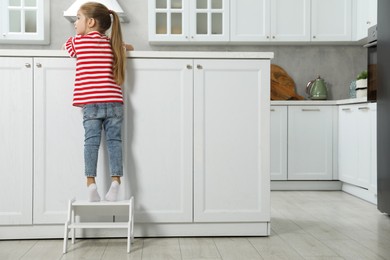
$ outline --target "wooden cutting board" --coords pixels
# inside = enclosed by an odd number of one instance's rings
[[[295,84],[293,80],[284,69],[277,65],[273,64],[271,64],[271,100],[303,100],[304,98],[296,93],[296,91]]]

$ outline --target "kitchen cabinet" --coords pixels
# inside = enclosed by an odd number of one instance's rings
[[[193,188],[192,184],[193,168],[193,72],[193,61],[186,59],[129,59],[128,64],[128,79],[125,85],[125,129],[124,134],[127,141],[124,148],[126,172],[129,176],[131,188],[135,198],[135,219],[136,223],[145,222],[165,223],[176,222],[192,222],[192,214]]]
[[[269,95],[270,69],[269,60],[194,60],[194,221],[203,223],[218,222],[266,222],[270,219],[269,204],[269,111],[270,93]]]
[[[311,0],[311,33],[312,41],[352,41],[352,0]]]
[[[152,60],[133,59],[128,62],[131,69],[129,86],[126,93],[129,116],[127,116],[129,129],[126,133],[131,141],[128,148],[132,166],[130,183],[134,183],[135,209],[136,222],[171,223],[179,223],[265,221],[269,218],[268,205],[269,178],[263,172],[268,172],[266,160],[267,153],[260,153],[266,151],[268,131],[266,125],[267,113],[262,111],[269,96],[261,90],[267,83],[266,79],[269,72],[269,63],[262,61],[240,60],[222,60],[186,59]]]
[[[288,180],[333,180],[333,175],[333,106],[288,106]]]
[[[341,181],[367,189],[376,190],[376,107],[376,103],[362,103],[364,104],[348,105],[339,106],[339,177]]]
[[[248,54],[205,53],[199,58],[195,58],[200,54],[170,53],[157,54],[155,58],[148,53],[140,52],[139,57],[128,58],[126,81],[124,85],[125,111],[123,134],[124,170],[119,199],[135,197],[135,232],[136,236],[221,235],[269,235],[270,225],[269,139],[269,81],[270,67],[269,54],[255,58]],[[8,112],[1,115],[8,119],[13,128],[1,129],[5,149],[0,149],[3,159],[0,164],[1,171],[13,173],[2,178],[0,185],[4,191],[17,195],[10,204],[4,197],[0,210],[1,238],[62,237],[68,199],[85,200],[87,195],[84,175],[83,146],[84,134],[81,109],[71,106],[75,68],[75,59],[65,58],[57,53],[58,57],[45,57],[37,52],[40,57],[20,58],[0,58],[0,74],[5,84],[2,90],[2,111],[15,110],[11,117]],[[97,183],[99,192],[102,198],[111,183],[108,173],[108,158],[103,139],[99,154]],[[88,236],[113,235],[118,233],[92,231],[83,234]],[[102,221],[99,216],[91,216],[92,221]],[[105,216],[103,221],[112,221]]]
[[[1,33],[0,43],[9,44],[17,43],[18,44],[48,44],[50,40],[49,34],[50,28],[50,1],[38,0],[34,1],[0,1],[0,35]]]
[[[270,123],[270,158],[271,180],[287,180],[288,176],[287,162],[288,158],[287,151],[287,138],[288,128],[287,124],[288,120],[288,106],[271,106]]]
[[[3,194],[0,199],[0,225],[11,225],[32,224],[32,199],[31,201],[33,174],[32,168],[33,162],[33,115],[32,111],[33,97],[33,80],[32,58],[12,58],[2,57],[0,60],[0,76],[2,83],[0,89],[0,115],[2,122],[2,126],[0,129],[0,141],[1,145],[0,152],[0,189]]]
[[[310,0],[272,0],[231,0],[231,42],[253,42],[276,41],[288,42],[289,41],[310,41]]]
[[[333,180],[333,114],[334,110],[333,106],[300,105],[278,106],[271,106],[271,133],[270,137],[271,141],[271,180],[275,181],[280,180],[310,180],[314,181],[319,180]]]
[[[355,16],[355,20],[356,20],[353,24],[354,34],[355,32],[354,38],[358,41],[363,39],[367,37],[367,34],[368,28],[377,24],[377,0],[355,0],[356,2],[354,10]]]
[[[68,200],[74,198],[87,200],[87,192],[84,172],[84,157],[83,153],[84,133],[81,108],[72,107],[75,67],[75,59],[65,58],[34,58],[34,197],[34,224],[62,224],[66,218]],[[103,172],[99,172],[98,176],[102,178]],[[99,162],[104,159],[101,155]],[[98,184],[102,181],[97,179]]]
[[[192,1],[188,0],[148,0],[149,20],[149,42],[227,42],[229,39],[229,0],[196,0]]]

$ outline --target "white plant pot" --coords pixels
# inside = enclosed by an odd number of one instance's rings
[[[362,89],[367,88],[367,79],[359,79],[361,80],[357,80],[356,83],[356,89],[359,90],[357,89]]]

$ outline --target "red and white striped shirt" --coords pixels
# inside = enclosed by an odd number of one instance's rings
[[[116,84],[113,75],[113,53],[111,48],[110,39],[106,36],[96,31],[83,35],[78,35],[74,37],[70,37],[65,44],[66,49],[71,57],[77,57],[76,69],[76,73],[73,98],[73,106],[81,106],[93,103],[101,103],[116,102],[123,103],[122,88]]]

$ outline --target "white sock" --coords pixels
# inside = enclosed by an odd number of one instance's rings
[[[97,190],[97,187],[95,183],[88,185],[88,191],[89,199],[88,197],[89,202],[99,202],[101,200]]]
[[[111,186],[105,197],[106,200],[109,201],[117,201],[118,191],[119,193],[119,186],[120,188],[118,181],[113,181],[111,184]]]

